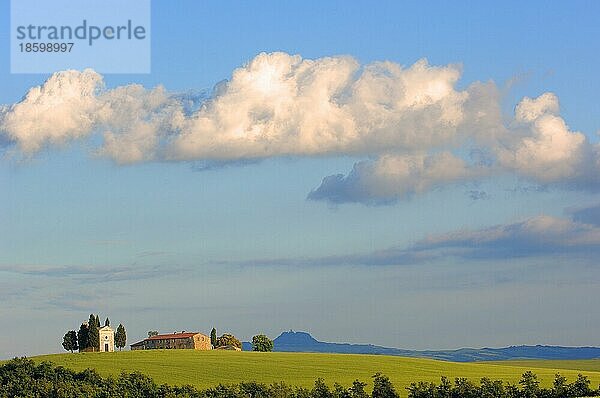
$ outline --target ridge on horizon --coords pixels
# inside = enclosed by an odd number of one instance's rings
[[[285,352],[311,352],[336,353],[372,354],[427,358],[459,362],[488,361],[518,359],[593,359],[600,358],[600,347],[590,346],[573,347],[536,344],[538,345],[513,345],[505,347],[495,348],[486,347],[480,348],[463,348],[447,350],[412,350],[380,346],[372,344],[360,344],[318,341],[309,332],[289,330],[281,333],[274,341],[274,351]],[[243,350],[252,350],[252,345],[248,342],[243,342]]]

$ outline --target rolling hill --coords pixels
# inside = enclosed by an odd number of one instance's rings
[[[477,382],[482,376],[516,383],[525,370],[531,370],[537,374],[543,386],[550,386],[555,375],[558,371],[572,382],[580,372],[589,377],[594,387],[600,383],[600,361],[555,361],[538,361],[521,364],[508,362],[500,363],[459,363],[427,359],[380,355],[373,355],[306,353],[270,353],[219,351],[170,350],[150,350],[146,351],[128,351],[109,353],[83,353],[46,355],[31,358],[36,362],[47,361],[76,370],[93,368],[103,375],[116,375],[124,371],[138,371],[154,378],[156,382],[172,385],[190,384],[200,388],[210,387],[222,383],[235,383],[252,380],[267,383],[282,381],[292,385],[311,387],[319,376],[331,385],[335,382],[348,386],[356,379],[370,383],[372,374],[380,372],[388,376],[400,392],[413,381],[438,381],[442,374],[450,378],[465,377]]]
[[[465,348],[454,350],[426,350],[422,351],[393,348],[367,344],[334,343],[318,341],[308,333],[304,332],[287,331],[282,333],[274,341],[274,351],[281,352],[310,352],[335,353],[374,354],[438,359],[456,362],[499,361],[513,359],[538,359],[561,360],[576,360],[600,358],[600,347],[569,347],[540,345],[530,346],[513,346],[501,348]],[[243,350],[251,350],[251,343],[245,341]]]

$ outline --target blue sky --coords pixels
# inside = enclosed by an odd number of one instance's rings
[[[596,332],[600,322],[594,300],[599,288],[598,152],[600,60],[597,2],[464,3],[370,2],[198,2],[152,2],[152,73],[136,75],[59,74],[47,84],[87,84],[102,78],[107,89],[100,100],[110,108],[124,86],[137,83],[145,87],[137,95],[177,108],[181,93],[217,104],[201,115],[226,127],[240,123],[234,112],[245,107],[259,114],[246,131],[275,134],[262,151],[250,145],[250,137],[231,141],[210,130],[215,140],[196,147],[201,129],[190,116],[174,136],[163,137],[161,128],[152,131],[160,147],[125,153],[121,150],[137,132],[122,125],[138,121],[115,111],[107,122],[61,130],[53,123],[41,127],[35,139],[19,123],[40,113],[23,98],[31,87],[43,84],[50,76],[9,74],[9,1],[2,0],[0,10],[0,105],[0,142],[3,146],[0,175],[0,316],[3,326],[0,357],[60,351],[61,336],[93,312],[125,324],[131,344],[151,329],[231,332],[246,340],[261,331],[274,337],[284,329],[307,330],[322,340],[362,342],[405,348],[447,348],[528,344],[600,345]],[[260,100],[250,95],[244,82],[276,66],[310,70],[293,82],[301,88],[318,93],[321,81],[341,76],[364,88],[336,97],[346,106],[320,115],[319,102],[280,94]],[[399,105],[412,89],[418,101],[379,116],[360,107],[372,99],[374,107],[393,96]],[[176,119],[163,108],[138,108],[163,124]],[[419,96],[429,82],[444,85],[441,99]],[[269,106],[289,99],[293,112],[280,115]],[[289,120],[302,120],[281,138],[279,129]],[[295,141],[296,128],[318,143]],[[114,129],[116,146],[107,146],[105,130]],[[375,77],[393,76],[384,83],[366,79],[372,70]],[[66,115],[99,114],[81,107]],[[62,137],[44,139],[43,134],[54,129]],[[409,163],[413,167],[408,178],[399,172]],[[335,141],[323,137],[339,128]],[[157,85],[165,86],[165,95],[152,91]],[[378,61],[390,61],[392,66],[372,65]],[[238,81],[231,75],[242,67]],[[429,63],[419,69],[422,57]]]

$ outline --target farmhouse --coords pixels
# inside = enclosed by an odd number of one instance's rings
[[[130,345],[131,350],[169,349],[185,349],[208,350],[212,349],[209,337],[201,333],[195,332],[185,332],[177,333],[163,334],[152,336],[142,341]]]

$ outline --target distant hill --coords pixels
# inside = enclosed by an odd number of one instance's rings
[[[600,358],[600,347],[570,347],[538,345],[534,346],[513,346],[501,348],[465,348],[454,350],[423,350],[425,351],[400,349],[367,344],[332,343],[318,341],[308,333],[304,332],[287,331],[282,333],[274,341],[274,351],[285,352],[311,352],[334,353],[374,354],[429,358],[458,362],[493,361],[515,359],[589,359]],[[243,342],[243,350],[251,350],[251,343]]]

